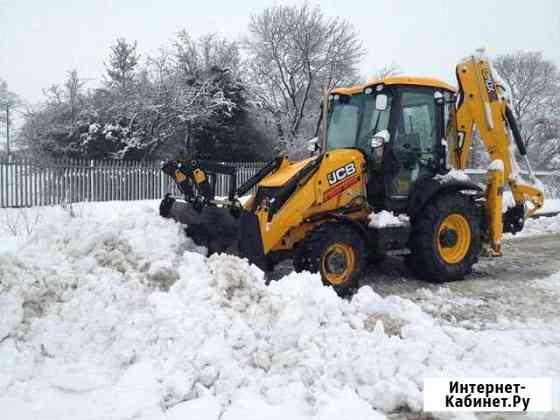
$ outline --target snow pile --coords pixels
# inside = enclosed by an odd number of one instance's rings
[[[556,198],[545,198],[543,207],[536,212],[539,213],[546,213],[559,212],[560,214],[560,199]]]
[[[509,324],[476,331],[436,318],[411,301],[394,296],[382,297],[366,285],[349,301],[341,299],[329,288],[323,286],[318,275],[293,273],[265,287],[263,273],[235,256],[219,255],[205,258],[175,223],[158,217],[154,204],[120,203],[90,206],[87,215],[72,217],[62,210],[50,209],[31,235],[17,245],[17,252],[0,253],[0,410],[5,418],[78,419],[268,419],[384,419],[386,413],[422,410],[422,378],[429,376],[559,376],[560,323]]]
[[[514,237],[523,237],[543,235],[554,234],[560,234],[560,214],[552,217],[545,217],[533,218],[526,220],[524,228],[521,232],[517,233]],[[512,234],[506,234],[506,237],[512,237]]]
[[[457,320],[455,315],[460,307],[472,313],[473,309],[484,305],[484,301],[480,299],[476,299],[464,297],[452,292],[448,287],[440,287],[434,291],[422,287],[418,292],[418,296],[416,302],[421,306],[423,310],[431,315],[435,318],[440,318],[456,322],[460,322],[460,325],[467,327],[472,328],[475,324],[469,320]]]
[[[548,214],[556,212],[559,212],[557,215],[549,217],[543,217],[545,216],[527,219],[523,230],[515,235],[505,234],[506,238],[517,237],[523,237],[543,235],[554,234],[559,234],[560,232],[560,199],[555,199],[545,198],[543,207],[536,211],[536,215],[543,214]],[[504,191],[503,195],[502,208],[503,214],[509,209],[515,207],[515,203],[511,191]]]
[[[553,213],[557,212],[560,213],[560,199],[554,198],[545,198],[544,201],[543,207],[537,210],[536,214],[542,214]],[[515,207],[516,204],[512,194],[511,190],[503,192],[502,210],[504,214],[508,209]]]
[[[396,217],[393,212],[383,210],[379,212],[373,212],[368,215],[370,227],[379,228],[401,226],[408,225],[410,222],[409,217],[403,214],[400,214]]]

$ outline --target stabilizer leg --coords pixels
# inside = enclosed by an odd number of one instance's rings
[[[486,193],[488,225],[488,237],[490,244],[495,256],[501,256],[502,254],[501,245],[503,233],[503,221],[502,208],[504,184],[504,173],[503,168],[492,168],[487,171],[488,181]]]

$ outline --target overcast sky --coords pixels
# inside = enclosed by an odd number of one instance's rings
[[[41,100],[43,88],[63,81],[67,70],[76,68],[81,77],[91,79],[86,86],[95,87],[101,79],[110,45],[119,37],[138,41],[139,52],[144,56],[153,54],[182,28],[196,36],[207,33],[216,33],[234,40],[245,35],[249,16],[272,4],[295,4],[303,1],[243,0],[158,0],[71,1],[67,0],[0,0],[0,79],[6,79],[10,89],[29,101]],[[434,76],[454,83],[454,67],[458,60],[482,46],[491,54],[500,54],[519,49],[543,51],[546,57],[560,65],[560,0],[493,1],[489,0],[448,1],[442,0],[405,1],[375,0],[329,0],[309,3],[320,5],[326,15],[342,17],[355,25],[369,51],[362,64],[363,75],[369,76],[378,68],[386,64],[396,63],[406,74]]]

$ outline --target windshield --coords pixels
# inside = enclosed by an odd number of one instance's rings
[[[359,94],[350,96],[346,95],[335,95],[331,100],[328,123],[327,138],[327,150],[331,150],[341,148],[350,148],[357,147],[368,153],[370,152],[371,137],[378,132],[388,128],[390,112],[391,96],[388,95],[387,107],[383,110],[377,110],[375,107],[375,101],[376,95]]]

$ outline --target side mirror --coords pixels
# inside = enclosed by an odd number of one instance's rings
[[[390,138],[390,134],[388,130],[382,130],[374,135],[371,141],[371,147],[374,149],[384,146],[384,144],[389,142]]]
[[[388,100],[387,95],[381,93],[376,96],[376,100],[375,105],[376,110],[380,111],[384,111],[387,107]]]
[[[373,169],[377,171],[381,169],[383,165],[384,147],[385,143],[388,143],[390,138],[390,134],[388,130],[382,130],[374,135],[371,141],[371,152],[373,167]]]

